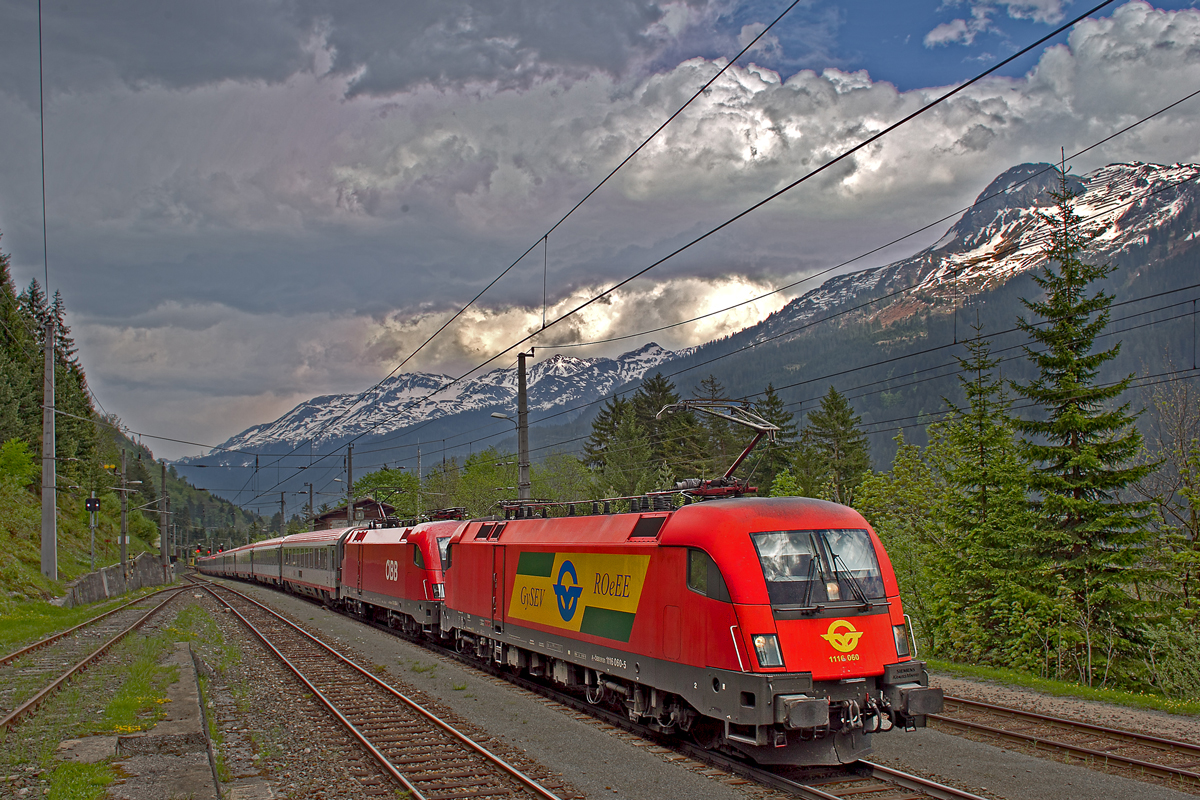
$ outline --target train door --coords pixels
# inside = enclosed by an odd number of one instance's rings
[[[355,546],[357,570],[356,573],[356,588],[358,595],[362,594],[364,568],[363,557],[366,550],[361,543],[357,543]]]
[[[503,633],[504,609],[505,570],[505,547],[501,545],[496,545],[491,548],[492,552],[492,602],[491,611],[493,631],[497,633]]]

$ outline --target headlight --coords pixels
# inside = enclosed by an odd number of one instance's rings
[[[832,601],[836,601],[840,599],[840,588],[838,582],[834,581],[828,581],[826,584],[826,589],[828,600]]]
[[[896,652],[898,657],[908,657],[910,654],[909,643],[906,624],[893,625],[893,630]]]
[[[433,587],[433,597],[436,599],[444,599],[444,584],[438,583],[434,583],[432,589]]]
[[[761,634],[753,636],[753,641],[759,665],[765,668],[783,666],[783,661],[776,634]]]

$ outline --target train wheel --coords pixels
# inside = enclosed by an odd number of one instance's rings
[[[719,721],[707,718],[703,718],[695,721],[690,728],[690,733],[696,744],[706,749],[713,749],[719,744],[723,736],[723,726]]]

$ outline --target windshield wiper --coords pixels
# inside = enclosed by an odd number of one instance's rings
[[[867,598],[859,585],[858,581],[838,554],[829,549],[832,556],[832,565],[835,578],[840,579],[843,573],[838,571],[837,565],[840,560],[845,571],[844,574],[853,592],[861,603],[864,609],[870,609],[873,605]]]
[[[806,586],[803,606],[806,610],[812,608],[810,605],[813,585],[814,581],[816,564],[816,557],[810,559],[808,571],[806,579]]]

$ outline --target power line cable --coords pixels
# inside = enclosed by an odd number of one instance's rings
[[[924,355],[957,346],[958,342],[935,346],[858,366],[776,387],[776,392],[812,383],[819,382],[868,369],[874,368],[907,359]],[[1110,304],[1109,308],[1116,308],[1163,297],[1192,289],[1200,288],[1200,282],[1190,285],[1157,292],[1128,299]],[[1187,300],[1138,312],[1133,314],[1111,320],[1110,325],[1182,305],[1188,305],[1193,301]],[[533,421],[543,422],[549,419],[586,408],[597,403],[604,402],[609,398],[605,397],[588,403],[559,411]],[[585,439],[590,437],[583,436],[534,448],[533,452],[542,451]],[[1021,331],[1016,326],[989,334],[991,339]],[[510,435],[508,431],[503,432],[475,439],[463,444],[475,444],[497,436]],[[954,366],[951,362],[922,369],[913,374]],[[391,446],[386,448],[368,449],[360,452],[364,454],[374,452],[393,451],[399,446]],[[802,405],[807,402],[816,401],[818,397],[789,402],[787,406]],[[863,388],[878,383],[890,383],[891,379],[882,379],[856,388]],[[756,392],[737,399],[746,400],[762,394],[762,392]],[[1105,336],[1125,332],[1131,328],[1114,331],[1106,331]],[[1014,345],[997,352],[1002,352],[1024,346]],[[1170,318],[1175,319],[1190,316],[1189,313]],[[902,387],[911,384],[901,384],[899,387],[889,385],[888,389]],[[865,396],[871,393],[865,393],[854,397]],[[400,447],[410,447],[415,445],[401,445]],[[937,377],[949,377],[950,375]],[[1160,320],[1160,322],[1171,320]],[[458,437],[448,437],[452,439]]]
[[[49,292],[48,266],[48,239],[47,226],[45,165],[44,104],[44,88],[42,17],[42,1],[38,0],[38,44],[39,66],[39,117],[42,203],[43,229],[43,248],[46,292]]]
[[[548,269],[548,237],[571,216],[689,106],[709,88],[713,83],[757,44],[760,40],[802,0],[794,0],[777,17],[735,56],[722,67],[678,109],[631,152],[594,187],[515,260],[505,268],[473,298],[459,309],[439,328],[385,376],[372,387],[359,395],[355,402],[381,386],[418,354],[514,268],[540,244],[545,244],[546,252],[544,267]],[[355,411],[353,405],[341,416],[324,424],[314,437],[343,419],[347,415],[352,415]],[[544,307],[543,318],[543,329],[547,327]]]
[[[138,431],[101,419],[90,418],[70,413],[64,410],[56,408],[52,410],[55,414],[93,423],[110,428],[126,435],[132,434],[141,437],[170,442],[191,445],[226,452],[231,452],[249,455],[259,455],[253,452],[204,444],[176,438],[155,435]]]
[[[779,387],[775,387],[776,391],[800,386],[889,364],[901,360],[940,351],[961,345],[962,341],[942,345],[938,345],[898,356],[881,360]],[[1200,282],[1186,286],[1154,293],[1110,304],[1109,308],[1115,308],[1162,297],[1184,291],[1200,288]],[[1185,305],[1190,305],[1193,301],[1185,300],[1131,314],[1110,320],[1110,325]],[[1190,317],[1190,312],[1181,314],[1165,319],[1153,321],[1117,330],[1107,330],[1099,336],[1117,335],[1148,326]],[[590,438],[590,435],[540,446],[530,451],[535,452]],[[989,334],[988,338],[993,340],[997,337],[1021,331],[1021,328],[1014,327]],[[957,362],[941,364],[916,371],[913,374],[955,366]],[[785,404],[785,406],[793,406],[821,399],[818,395],[810,398]],[[736,402],[745,401],[764,393],[756,392],[732,399]],[[887,383],[894,379],[887,378],[849,389],[863,388],[879,383]],[[992,352],[999,353],[1024,347],[1024,342]],[[951,377],[958,372],[935,377],[938,378]],[[471,442],[476,443],[493,437],[484,437]],[[607,401],[607,397],[585,405]],[[1049,323],[1044,321],[1034,325],[1044,325]],[[550,417],[560,415],[565,412],[557,412]],[[547,418],[540,418],[537,422],[543,421]],[[579,406],[576,410],[587,406]]]
[[[843,268],[922,233],[935,226],[957,217],[991,199],[1008,193],[1011,189],[1025,184],[1058,167],[1049,163],[1046,167],[1001,190],[977,198],[975,202],[870,250],[859,254],[840,263],[793,282],[741,302],[686,320],[630,334],[598,340],[552,345],[554,349],[581,347],[610,343],[648,335],[699,321],[758,301],[793,288],[801,284]],[[1182,98],[1090,145],[1064,159],[1071,161],[1125,133],[1153,119],[1188,100],[1200,94],[1200,90],[1196,90]]]
[[[415,400],[397,411],[393,416],[401,414],[418,404],[462,381],[466,377],[491,363],[513,349],[523,345],[545,330],[576,314],[611,293],[703,241],[866,147],[954,96],[1103,8],[1115,1],[1105,0],[1096,6],[967,81],[952,89],[819,166],[786,186],[652,263],[549,322],[539,331],[524,337],[419,400]],[[351,438],[351,442],[356,441],[383,423],[382,421]]]
[[[987,195],[982,195],[970,206],[946,216],[915,231],[892,241],[873,250],[855,257],[846,261],[839,265],[835,266],[814,274],[814,275],[790,285],[781,288],[774,291],[780,291],[788,288],[806,280],[822,275],[839,268],[879,250],[890,246],[932,226],[945,221],[987,201],[1008,191],[1012,187],[1008,187],[1004,190]],[[1176,101],[1146,117],[1139,120],[1127,126],[1097,142],[1084,148],[1064,160],[1072,160],[1102,144],[1111,140],[1117,136],[1127,132],[1137,126],[1163,113],[1168,110],[1193,97],[1200,93],[1200,90],[1197,90]],[[539,422],[589,407],[605,400],[607,398],[599,398],[591,402],[559,411],[546,417],[535,420]],[[1044,169],[1038,171],[1013,185],[1019,186],[1047,172],[1056,169],[1053,165],[1049,165]],[[1149,193],[1146,198],[1167,190],[1181,185],[1187,181],[1179,181],[1181,182],[1169,184],[1154,192]],[[395,449],[398,447],[406,447],[412,445],[401,445],[399,446],[390,446],[386,448],[377,448],[364,451],[360,451],[365,453],[372,452],[378,452]],[[827,321],[841,315],[843,313],[851,312],[859,308],[852,308],[831,316],[821,318],[818,322]],[[904,288],[893,294],[900,294],[919,286],[919,284],[915,284]],[[482,427],[463,432],[458,435],[466,435],[482,428]],[[887,299],[888,295],[880,298],[876,298],[866,305],[877,302],[883,299]],[[760,344],[766,343],[772,340],[763,340],[750,345],[754,347]],[[791,388],[798,384],[790,384],[776,388],[781,389]],[[415,431],[411,429],[396,435],[409,435]],[[685,370],[680,372],[670,373],[665,377],[672,377],[688,370]],[[428,421],[418,426],[417,430],[431,423],[433,421]],[[1135,302],[1161,295],[1152,295],[1142,299],[1126,302]],[[787,335],[790,333],[798,332],[794,329],[790,331],[786,331],[781,335]],[[484,440],[498,436],[504,434],[495,434],[484,438]],[[648,332],[644,332],[640,334],[634,334],[631,336],[644,335]],[[1004,332],[1014,331],[1018,329],[1014,328]],[[1004,255],[1012,255],[1012,252],[1009,252]],[[953,272],[957,272],[961,270],[961,267]],[[760,392],[749,396],[757,396]],[[676,324],[686,324],[687,320],[681,323]],[[1132,201],[1129,202],[1124,205],[1130,205]],[[768,295],[761,295],[759,299]],[[702,366],[710,362],[696,366]],[[1097,214],[1093,218],[1101,215]],[[627,337],[617,337],[620,338],[629,338]],[[1179,290],[1170,290],[1173,292]],[[712,312],[716,314],[721,312]],[[458,438],[458,436],[449,438]],[[1085,219],[1085,223],[1089,220]],[[754,302],[752,300],[746,302]]]

